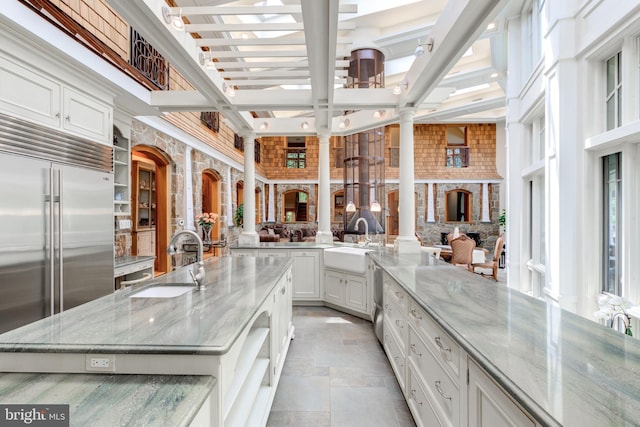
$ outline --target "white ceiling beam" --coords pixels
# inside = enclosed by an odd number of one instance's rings
[[[262,57],[306,57],[307,54],[306,50],[281,50],[277,51],[269,50],[263,50],[261,51],[213,51],[205,52],[205,57],[224,58],[239,58]]]
[[[217,68],[231,69],[260,68],[308,68],[309,65],[307,60],[302,60],[298,61],[268,61],[270,62],[262,61],[219,61],[214,63]]]
[[[203,46],[216,47],[221,46],[258,46],[271,45],[275,46],[288,45],[292,46],[297,45],[305,45],[305,39],[302,37],[297,37],[295,38],[251,38],[247,39],[235,38],[216,38],[196,39],[196,46]]]
[[[246,78],[279,77],[309,77],[309,70],[279,70],[277,71],[220,71],[220,75],[225,78]]]
[[[417,112],[413,120],[416,122],[448,120],[453,118],[481,112],[498,108],[505,106],[505,98],[501,96],[496,98],[486,99],[474,102],[468,102],[458,106],[438,111],[430,112]]]
[[[425,45],[426,53],[416,58],[406,75],[409,85],[409,92],[401,98],[402,106],[419,106],[428,95],[446,75],[468,48],[486,28],[487,23],[494,18],[501,4],[505,4],[508,0],[460,0],[455,2],[448,2],[429,35],[429,39],[433,39],[433,47],[431,51]]]
[[[214,32],[243,32],[266,31],[304,31],[304,23],[244,23],[242,24],[185,24],[185,31],[190,33],[197,32],[205,32],[209,31]],[[351,22],[340,22],[338,25],[338,30],[355,30],[355,23]]]
[[[169,8],[172,14],[178,14],[182,13],[183,16],[208,15],[251,15],[274,14],[301,14],[301,5],[284,5],[282,6],[214,6],[186,7],[175,7]],[[357,4],[345,4],[339,6],[339,13],[357,13]]]

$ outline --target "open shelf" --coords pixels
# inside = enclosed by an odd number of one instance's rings
[[[261,358],[256,359],[241,389],[237,399],[234,402],[224,422],[225,427],[252,425],[246,423],[249,414],[255,410],[256,399],[262,383],[268,370],[270,363],[269,359]]]
[[[224,398],[224,416],[227,417],[244,385],[248,380],[251,371],[254,366],[254,362],[258,357],[259,353],[269,334],[269,328],[254,328],[249,333],[245,342],[237,363],[233,382],[230,386]]]
[[[268,406],[270,403],[272,392],[272,387],[265,385],[261,386],[255,399],[254,405],[246,423],[247,426],[254,426],[265,425],[269,414]]]

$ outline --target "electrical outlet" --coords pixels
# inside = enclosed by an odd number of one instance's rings
[[[115,372],[115,355],[109,354],[86,354],[86,363],[85,370],[88,371],[113,372]]]

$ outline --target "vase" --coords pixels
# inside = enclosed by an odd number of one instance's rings
[[[211,233],[212,227],[208,227],[202,226],[203,234],[203,241],[206,242],[210,242],[211,240]]]

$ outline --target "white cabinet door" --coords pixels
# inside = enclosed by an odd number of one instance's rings
[[[524,413],[514,401],[511,400],[476,363],[469,359],[468,367],[469,371],[468,408],[469,427],[520,427],[535,426],[535,422]]]
[[[295,250],[290,253],[293,260],[293,300],[313,300],[318,301],[321,299],[320,292],[320,278],[319,274],[320,264],[320,259],[319,252],[306,251],[300,252]]]
[[[330,270],[325,270],[325,301],[340,305],[344,305],[345,298],[344,287],[344,273],[336,271]]]
[[[68,131],[87,138],[96,141],[111,145],[111,107],[91,97],[67,87],[63,88],[63,128]]]
[[[61,117],[61,85],[53,80],[33,72],[6,58],[0,56],[0,112],[18,117],[47,126],[59,128]]]
[[[345,274],[345,297],[346,299],[345,304],[347,308],[350,308],[363,313],[367,313],[368,304],[367,303],[367,281],[365,276],[362,276],[350,274]]]

